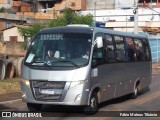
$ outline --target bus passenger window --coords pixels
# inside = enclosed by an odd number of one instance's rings
[[[134,48],[134,44],[133,39],[129,37],[125,37],[126,45],[126,52],[128,59],[128,61],[136,61],[136,52]]]
[[[144,45],[142,44],[142,40],[140,39],[136,39],[134,40],[135,44],[135,47],[136,51],[137,61],[144,61],[145,60],[144,49]]]
[[[93,66],[103,64],[104,62],[104,58],[103,47],[101,48],[97,48],[97,45],[95,45],[94,48],[92,60],[92,64]]]
[[[114,36],[115,41],[116,45],[116,60],[119,61],[123,61],[121,62],[126,61],[127,61],[126,53],[124,45],[123,37],[119,36]]]
[[[150,60],[151,57],[150,54],[149,50],[150,52],[149,43],[148,44],[146,39],[144,39],[143,38],[142,43],[144,50],[144,58],[146,61]]]
[[[106,34],[105,37],[105,42],[104,40],[105,47],[104,45],[105,49],[104,47],[105,51],[104,49],[105,55],[105,61],[110,63],[115,61],[115,51],[114,46],[113,39],[111,35]]]

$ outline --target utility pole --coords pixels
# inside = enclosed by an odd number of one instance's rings
[[[138,1],[140,0],[134,0],[134,8],[133,12],[134,16],[134,34],[138,34]]]
[[[96,0],[94,0],[94,27],[96,27]]]
[[[127,31],[127,24],[128,20],[127,15],[127,10],[125,11],[126,13],[126,33]]]
[[[37,0],[32,0],[33,6],[34,18],[34,24],[36,21],[36,16],[37,8],[38,4],[37,6],[38,2]]]

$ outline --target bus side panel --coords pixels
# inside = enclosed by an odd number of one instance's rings
[[[114,94],[115,90],[115,84],[113,83],[109,84],[104,84],[102,88],[102,99],[101,97],[102,101],[110,100],[108,99],[113,99],[114,97],[115,92]]]
[[[101,102],[114,98],[115,94],[115,84],[114,82],[110,82],[110,80],[112,77],[112,70],[110,70],[110,67],[109,69],[108,64],[102,64],[104,65],[100,65],[96,67],[92,68],[91,86],[92,89],[96,87],[94,86],[98,86],[100,88],[101,96]],[[97,73],[97,74],[94,73],[98,72]]]
[[[133,92],[134,86],[136,81],[139,80],[142,88],[147,87],[150,83],[150,78],[151,74],[150,70],[151,70],[150,66],[150,62],[130,62],[126,63],[120,63],[106,64],[100,65],[93,69],[97,69],[97,76],[91,78],[91,86],[93,86],[95,84],[100,84],[101,88],[102,101],[108,100],[113,98],[122,96]],[[108,85],[112,87],[108,89]],[[145,79],[140,79],[142,78],[147,78]]]
[[[142,63],[145,64],[145,65],[143,69],[145,73],[140,77],[140,89],[142,89],[149,86],[151,84],[152,72],[152,63],[149,61],[147,62]]]

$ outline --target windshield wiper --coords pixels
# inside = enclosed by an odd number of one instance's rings
[[[72,61],[68,60],[60,60],[56,62],[70,62],[72,65],[78,67],[76,68],[80,68],[81,67]]]
[[[56,63],[61,62],[69,62],[74,66],[78,68],[79,68],[81,67],[72,61],[68,60],[58,60],[56,61],[47,61],[49,62],[44,61],[40,61],[32,62],[32,65],[38,63],[36,64],[41,63],[43,63],[43,67],[44,65],[50,68],[50,69],[54,69],[53,68],[50,64],[54,63],[52,64]],[[31,65],[30,63],[29,65]]]
[[[37,62],[32,62],[32,65],[38,63],[44,63],[42,64],[46,66],[51,69],[52,69],[54,68],[50,66],[47,62],[43,61],[35,61]],[[31,65],[31,64],[30,63],[30,65]]]

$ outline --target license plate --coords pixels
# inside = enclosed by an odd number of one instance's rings
[[[45,89],[41,90],[41,93],[44,94],[53,95],[54,94],[54,90],[50,89]]]

